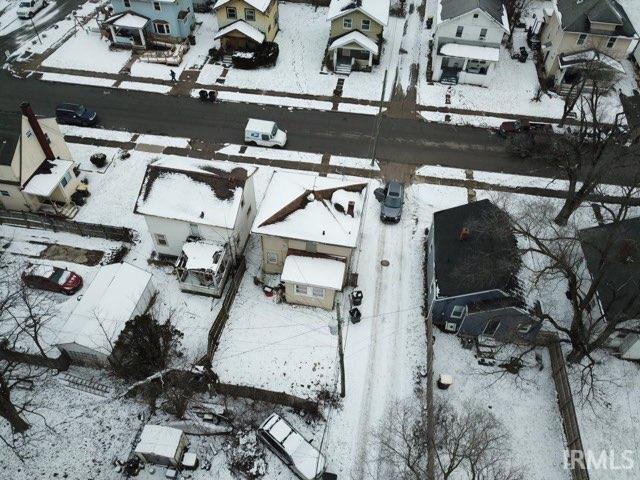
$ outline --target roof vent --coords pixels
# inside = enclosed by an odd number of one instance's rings
[[[459,240],[462,241],[466,240],[470,235],[470,229],[467,227],[463,227],[460,231],[459,236]]]
[[[307,199],[310,203],[311,202],[315,200],[315,196],[313,192],[312,192],[307,195]]]
[[[199,217],[202,218],[200,219],[204,218],[204,214],[205,215],[203,211],[202,210]]]

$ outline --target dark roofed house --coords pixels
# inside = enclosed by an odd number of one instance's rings
[[[487,13],[497,21],[497,22],[502,24],[504,10],[502,0],[441,0],[441,18],[444,20],[455,18],[473,11],[479,9]]]
[[[580,231],[580,239],[586,262],[592,281],[598,281],[597,294],[598,304],[594,313],[595,318],[603,317],[608,321],[625,321],[618,332],[610,338],[607,346],[615,350],[622,358],[640,360],[640,335],[630,330],[640,328],[640,218],[632,218],[616,224],[607,224]]]
[[[545,9],[544,24],[541,30],[542,51],[545,70],[548,76],[552,76],[561,87],[565,84],[570,84],[580,78],[580,70],[595,65],[602,69],[609,70],[616,75],[624,74],[624,67],[619,63],[629,55],[638,35],[623,7],[615,0],[558,0],[557,6]],[[575,59],[582,59],[576,63]]]
[[[435,325],[445,331],[456,332],[462,336],[487,336],[501,341],[521,339],[532,340],[539,330],[539,323],[529,316],[520,294],[518,275],[521,265],[520,255],[508,215],[489,200],[483,200],[440,211],[435,213],[428,240],[427,278],[428,284],[428,301]]]

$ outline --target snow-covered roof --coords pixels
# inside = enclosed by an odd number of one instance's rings
[[[345,263],[340,261],[326,258],[309,257],[305,256],[288,255],[285,260],[283,270],[281,276],[281,281],[312,286],[328,288],[336,290],[341,290],[342,288],[345,270]]]
[[[54,159],[55,160],[45,161],[42,166],[38,169],[37,173],[32,176],[24,187],[23,192],[28,194],[49,197],[55,189],[60,183],[62,179],[73,166],[73,161]]]
[[[186,260],[184,264],[184,268],[190,270],[212,270],[217,271],[221,263],[222,255],[225,249],[223,245],[214,242],[204,241],[186,242],[182,248],[182,252]],[[219,254],[216,262],[214,262],[214,257],[218,252]]]
[[[497,62],[499,59],[500,49],[496,47],[486,47],[470,45],[466,45],[455,43],[446,43],[440,49],[440,55],[457,57]]]
[[[123,14],[112,17],[105,22],[113,25],[126,28],[132,28],[139,29],[145,27],[149,20],[148,18],[133,12],[128,11],[123,13]]]
[[[217,226],[230,229],[234,227],[237,215],[241,208],[242,193],[247,178],[255,172],[255,167],[242,167],[234,163],[195,159],[165,157],[150,164],[147,169],[134,211],[140,214],[183,221],[191,223]]]
[[[127,322],[131,318],[145,291],[151,282],[152,274],[128,263],[118,263],[102,266],[89,286],[83,293],[76,307],[58,333],[56,344],[75,343],[106,354],[110,354],[111,342],[115,341]]]
[[[242,0],[247,4],[253,7],[262,12],[265,12],[268,8],[272,1],[273,0]],[[218,0],[215,4],[213,8],[215,10],[231,2],[233,0]]]
[[[356,11],[360,11],[385,27],[388,22],[390,6],[390,0],[332,0],[329,7],[328,15],[328,19],[332,20]]]
[[[371,39],[362,33],[358,31],[353,31],[349,33],[340,37],[333,41],[329,47],[329,50],[334,50],[334,49],[343,47],[351,43],[357,43],[358,45],[374,54],[378,54],[378,45]]]
[[[355,248],[359,238],[363,206],[366,194],[366,183],[292,172],[276,171],[272,177],[254,222],[253,233]],[[353,217],[348,213],[349,203],[353,201]]]
[[[579,65],[589,62],[597,62],[620,73],[624,74],[625,70],[622,64],[615,59],[593,49],[583,51],[570,54],[561,54],[558,58],[560,69],[564,69],[572,66]]]
[[[243,20],[238,20],[226,26],[221,29],[214,35],[214,40],[223,37],[233,31],[237,31],[241,33],[245,36],[253,40],[259,44],[263,43],[265,39],[265,34],[253,26]]]
[[[155,455],[162,458],[173,459],[180,446],[181,439],[184,434],[181,430],[175,428],[157,425],[145,425],[142,431],[139,442],[135,449],[135,453]]]

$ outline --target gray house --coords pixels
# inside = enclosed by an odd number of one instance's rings
[[[529,315],[519,292],[518,272],[522,263],[508,215],[488,200],[483,200],[436,212],[428,238],[427,266],[428,304],[435,325],[445,332],[455,333],[464,337],[489,337],[500,341],[533,340],[540,329],[540,323]]]
[[[174,43],[182,41],[188,37],[195,27],[195,20],[193,4],[192,0],[111,0],[113,15],[103,23],[109,29],[113,43],[117,45],[135,48],[145,48],[149,42],[165,42]]]
[[[607,346],[622,358],[632,360],[640,360],[640,337],[638,333],[640,326],[640,218],[631,218],[617,224],[607,224],[580,231],[580,241],[590,276],[598,281],[597,290],[597,301],[593,308],[592,317],[609,321],[623,322],[609,339]]]

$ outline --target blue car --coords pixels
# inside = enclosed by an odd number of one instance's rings
[[[82,105],[68,103],[57,105],[56,112],[56,119],[59,124],[65,124],[83,126],[83,127],[94,126],[98,123],[98,117],[96,112],[87,108]]]

